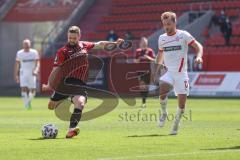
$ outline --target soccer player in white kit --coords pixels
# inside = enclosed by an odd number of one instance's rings
[[[16,82],[19,83],[20,83],[21,91],[21,95],[26,109],[31,109],[31,101],[34,97],[36,93],[36,80],[39,73],[40,62],[39,61],[39,56],[38,52],[34,49],[31,48],[31,42],[29,39],[25,39],[23,42],[23,49],[18,51],[16,55],[16,60],[15,64],[14,77]]]
[[[164,75],[160,77],[159,81],[160,89],[160,101],[162,112],[159,122],[159,126],[163,127],[167,118],[168,114],[167,109],[167,95],[174,87],[175,94],[178,99],[178,105],[172,129],[170,134],[175,136],[178,132],[179,125],[181,118],[184,113],[187,96],[189,93],[189,88],[188,79],[189,81],[187,70],[187,60],[188,46],[193,47],[197,53],[196,60],[195,58],[195,63],[202,63],[203,47],[191,34],[186,31],[177,29],[176,26],[176,14],[172,12],[166,12],[161,15],[161,20],[166,33],[159,36],[158,44],[159,52],[156,59],[157,67],[156,74],[162,66],[167,66],[167,71]]]

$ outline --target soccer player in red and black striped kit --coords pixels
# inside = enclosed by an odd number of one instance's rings
[[[146,37],[142,37],[140,41],[139,47],[136,51],[135,59],[136,63],[141,63],[141,65],[145,65],[146,69],[148,69],[149,72],[145,73],[140,73],[141,75],[139,78],[140,93],[142,98],[142,108],[145,108],[146,106],[146,99],[148,95],[148,91],[149,89],[148,85],[150,84],[151,74],[151,62],[154,62],[155,60],[155,56],[154,51],[150,48],[148,46],[148,41]]]
[[[54,63],[53,71],[52,72],[59,66],[68,60],[78,56],[81,55],[83,59],[84,63],[81,67],[74,71],[66,78],[65,82],[68,83],[76,84],[81,85],[85,85],[86,79],[87,79],[88,65],[88,60],[87,56],[88,52],[92,49],[104,49],[104,46],[109,44],[110,43],[116,43],[117,45],[123,42],[123,40],[119,38],[116,42],[100,41],[96,43],[91,42],[79,41],[81,37],[81,32],[79,27],[75,26],[71,26],[68,31],[68,43],[61,48],[57,51]],[[56,108],[61,101],[70,97],[72,102],[74,105],[74,110],[71,116],[70,121],[69,129],[67,133],[66,138],[71,138],[78,135],[80,130],[78,126],[77,126],[81,118],[82,112],[87,100],[87,92],[84,90],[78,95],[73,96],[69,95],[65,95],[55,92],[53,94],[50,99],[48,106],[49,109],[52,110]],[[48,90],[51,88],[48,83],[47,85],[43,85],[42,89],[44,90]]]

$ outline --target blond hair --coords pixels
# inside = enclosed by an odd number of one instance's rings
[[[24,38],[23,43],[26,43],[31,44],[31,41],[29,39],[25,39]]]
[[[170,12],[166,12],[162,13],[161,18],[162,21],[167,19],[171,19],[173,22],[177,22],[176,21],[177,18],[176,13],[169,11]]]
[[[145,37],[141,37],[141,42],[144,41],[148,44],[148,39]]]
[[[79,35],[81,34],[81,31],[79,27],[77,26],[71,26],[70,28],[69,26],[68,33],[75,33]]]

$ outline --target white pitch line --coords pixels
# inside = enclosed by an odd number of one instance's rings
[[[193,152],[177,153],[162,154],[146,155],[142,155],[131,157],[115,157],[109,158],[111,157],[101,158],[96,159],[98,160],[121,160],[134,159],[138,158],[139,159],[144,158],[157,157],[161,157],[176,156],[180,156],[202,154],[210,154],[219,153],[234,152],[240,152],[240,150],[236,149],[235,150],[231,149],[226,149],[228,150],[221,150],[211,151],[203,152],[205,151],[199,152]]]

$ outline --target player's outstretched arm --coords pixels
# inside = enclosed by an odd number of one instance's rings
[[[203,63],[203,58],[202,60],[203,52],[203,47],[199,42],[195,40],[191,45],[195,50],[196,50],[197,54],[195,61],[195,63],[199,64]]]
[[[114,44],[118,45],[122,43],[123,42],[125,41],[122,39],[118,39],[118,40],[114,42],[106,41],[101,41],[94,43],[94,48],[92,49],[104,49],[105,46],[109,44]]]

